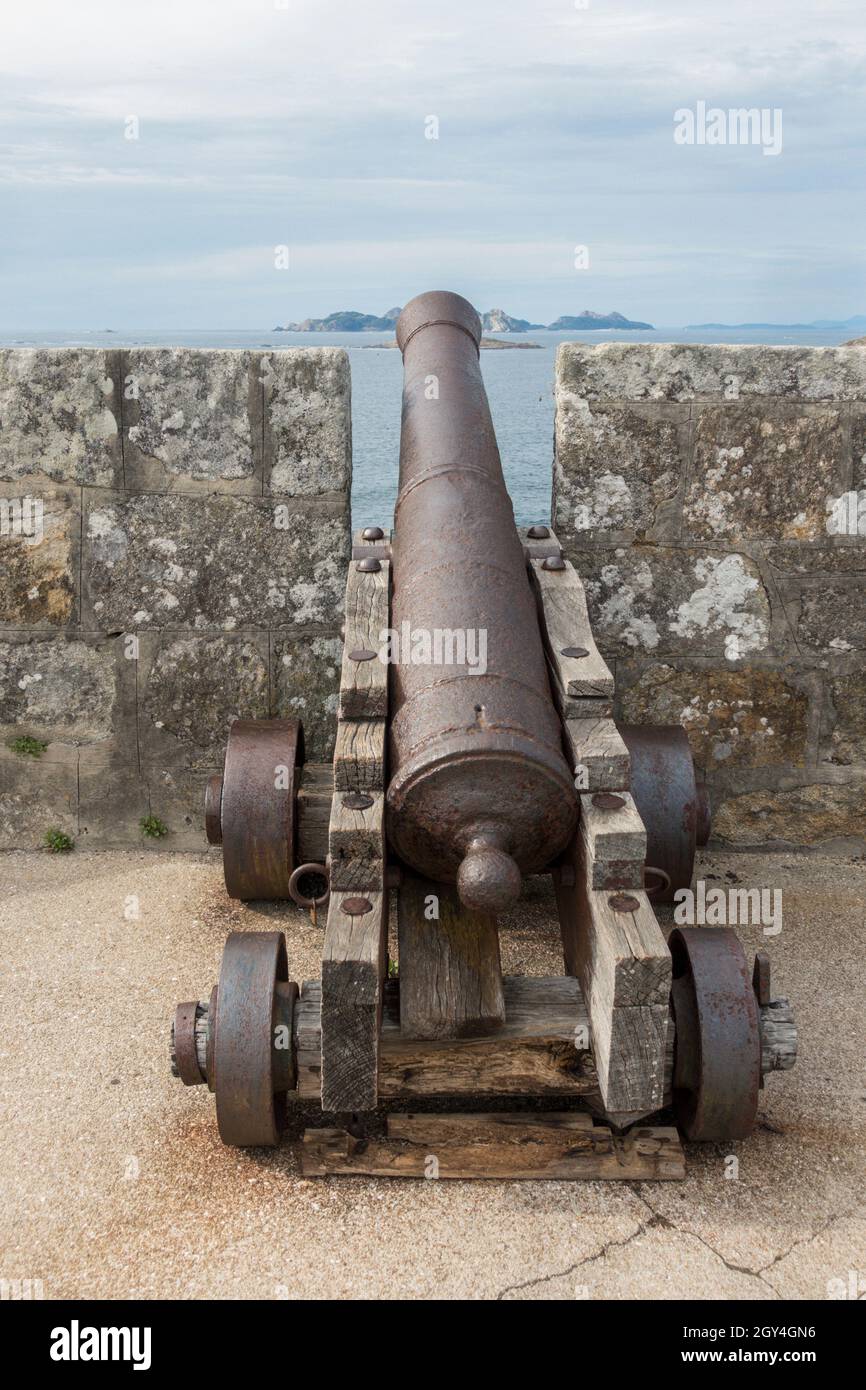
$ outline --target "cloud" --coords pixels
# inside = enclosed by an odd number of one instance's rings
[[[396,0],[288,0],[153,0],[145,6],[117,6],[116,0],[31,0],[7,27],[0,56],[0,187],[12,210],[5,220],[9,322],[75,320],[91,312],[95,260],[125,322],[177,307],[173,287],[185,277],[237,286],[271,284],[261,258],[278,242],[292,245],[297,317],[354,300],[365,285],[435,269],[442,275],[538,288],[537,299],[516,309],[539,318],[570,310],[564,288],[591,307],[608,282],[623,296],[623,312],[657,318],[677,304],[685,317],[720,316],[730,292],[790,302],[789,316],[837,312],[865,290],[856,243],[864,212],[859,136],[866,102],[866,38],[860,0],[838,0],[820,7],[797,0],[737,0],[712,8],[686,0],[592,0],[584,11],[568,0],[436,0],[435,6]],[[749,148],[676,148],[672,138],[673,111],[701,99],[713,104],[783,107],[784,156],[768,161]],[[580,241],[592,246],[593,275],[575,282],[567,250]],[[247,300],[235,293],[217,321],[236,321]],[[816,274],[829,258],[836,266],[835,303],[827,302],[828,273]],[[424,139],[427,116],[439,117],[439,140]],[[724,315],[750,316],[751,302],[737,301]],[[130,115],[141,123],[138,140],[124,138]],[[792,225],[798,229],[793,261],[777,250],[790,244]]]

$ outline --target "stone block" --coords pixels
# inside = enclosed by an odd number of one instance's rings
[[[118,487],[122,480],[120,377],[120,352],[100,349],[0,348],[0,479],[64,482]]]
[[[634,654],[724,656],[729,660],[739,660],[768,651],[771,639],[771,614],[769,600],[756,564],[743,554],[636,545],[630,549],[598,550],[566,550],[584,581],[594,636],[599,646],[608,654]]]
[[[278,635],[274,638],[273,657],[275,715],[281,717],[298,717],[303,721],[306,757],[310,761],[330,761],[333,755],[343,642],[338,635],[303,634],[287,636]]]
[[[860,491],[866,489],[866,405],[854,405],[851,412],[851,442],[853,465],[853,487]]]
[[[783,790],[769,789],[749,792],[731,797],[714,810],[712,832],[713,839],[738,847],[780,844],[785,845],[821,846],[833,842],[864,842],[866,838],[866,783],[816,783]]]
[[[0,749],[0,849],[25,849],[42,848],[46,831],[56,828],[75,839],[78,833],[77,816],[78,781],[77,750],[57,743],[38,759],[12,753],[4,744]]]
[[[146,634],[140,638],[139,693],[139,734],[143,772],[150,781],[156,768],[221,769],[229,727],[235,718],[267,718],[269,713],[269,667],[268,634],[253,630],[221,634]]]
[[[562,543],[569,534],[583,543],[597,539],[623,542],[637,538],[672,538],[678,528],[678,501],[688,456],[688,407],[673,406],[637,406],[595,405],[558,389],[556,404],[553,525]]]
[[[866,574],[866,545],[853,539],[810,546],[793,544],[774,546],[767,553],[769,564],[779,576],[791,576],[817,574]]]
[[[136,348],[123,351],[123,425],[126,486],[130,492],[198,492],[227,491],[256,495],[261,493],[263,408],[262,354],[243,350],[168,348]]]
[[[800,588],[799,597],[787,605],[794,619],[798,644],[816,651],[838,654],[866,650],[866,596],[861,582],[845,578],[838,580],[806,581]]]
[[[299,348],[274,351],[263,356],[261,373],[265,386],[265,427],[264,438],[266,483],[269,493],[285,496],[313,496],[331,492],[348,494],[351,487],[352,464],[351,443],[351,384],[348,354],[343,348]]]
[[[703,398],[733,402],[745,396],[785,397],[791,399],[866,402],[866,353],[854,348],[836,347],[816,348],[796,346],[609,343],[592,345],[564,342],[558,349],[556,363],[557,388],[588,400],[689,402]]]
[[[636,681],[622,692],[621,704],[625,722],[680,725],[686,730],[695,761],[708,772],[735,767],[802,765],[806,760],[809,699],[793,674],[760,667],[733,669],[698,666],[679,668],[664,664],[645,666]]]
[[[866,672],[861,670],[846,674],[830,682],[828,691],[832,710],[828,745],[825,751],[825,760],[838,765],[866,764]]]
[[[696,539],[817,540],[827,536],[827,500],[837,497],[846,489],[849,472],[848,437],[842,412],[836,407],[750,401],[699,407],[695,427],[692,471],[684,506],[686,529]]]
[[[134,702],[134,670],[120,658],[116,638],[28,637],[0,637],[0,732],[5,740],[25,733],[48,742],[87,744],[111,738],[118,733],[124,711]]]
[[[214,765],[207,767],[188,766],[177,759],[169,756],[161,760],[157,758],[149,764],[146,780],[147,813],[157,816],[167,828],[168,834],[158,842],[141,842],[154,849],[193,851],[204,851],[208,848],[204,824],[204,793],[209,776],[222,770],[222,758]]]
[[[5,496],[0,497],[0,626],[59,629],[76,624],[78,609],[77,596],[80,544],[80,516],[79,493],[72,489],[31,489],[20,483],[7,484]]]
[[[276,627],[335,624],[340,620],[350,543],[348,498],[271,500],[220,496],[122,496],[90,494],[84,528],[84,613],[89,626],[123,630]]]
[[[108,740],[80,748],[78,788],[79,844],[82,848],[89,843],[92,847],[107,848],[140,843],[144,848],[150,844],[142,835],[139,821],[150,812],[146,788],[141,776],[138,763],[138,747],[135,724],[130,724],[125,731]],[[170,844],[162,842],[161,847],[170,849]]]

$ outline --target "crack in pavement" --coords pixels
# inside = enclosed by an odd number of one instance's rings
[[[693,1238],[701,1244],[729,1270],[759,1280],[775,1300],[780,1297],[776,1290],[768,1283],[762,1277],[764,1267],[757,1271],[745,1266],[739,1265],[729,1260],[707,1240],[695,1231],[687,1227],[683,1228],[674,1221],[657,1212],[652,1206],[643,1193],[638,1191],[634,1193],[653,1215],[657,1217],[662,1225],[682,1236],[688,1236]]]
[[[701,1235],[690,1228],[681,1226],[655,1209],[636,1185],[629,1184],[629,1188],[648,1210],[650,1217],[625,1238],[606,1242],[599,1250],[585,1256],[563,1269],[507,1286],[495,1295],[494,1301],[503,1301],[509,1294],[540,1286],[570,1275],[586,1265],[606,1257],[609,1251],[626,1247],[651,1229],[668,1229],[681,1236],[693,1238],[722,1263],[726,1269],[758,1281],[772,1300],[780,1300],[783,1296],[762,1276],[801,1245],[808,1245],[833,1224],[858,1214],[859,1208],[829,1216],[808,1236],[798,1238],[786,1249],[758,1269],[752,1269],[730,1260]]]
[[[583,1265],[605,1257],[609,1250],[626,1246],[638,1238],[647,1230],[664,1222],[664,1218],[656,1219],[654,1215],[650,1220],[640,1224],[637,1229],[624,1239],[608,1241],[597,1251],[584,1257],[562,1270],[508,1286],[496,1295],[494,1301],[502,1301],[507,1294],[547,1283],[555,1279],[566,1277],[577,1270]]]
[[[810,1235],[796,1239],[787,1250],[781,1252],[760,1269],[761,1274],[772,1268],[800,1246],[806,1246],[810,1244],[827,1229],[836,1222],[848,1219],[858,1214],[858,1208],[856,1207],[848,1211],[828,1216]]]
[[[728,1259],[701,1235],[688,1227],[683,1227],[663,1216],[655,1210],[642,1191],[637,1190],[638,1185],[630,1185],[633,1193],[660,1222],[681,1235],[691,1236],[702,1244],[730,1270],[758,1279],[772,1295],[774,1299],[779,1299],[783,1296],[762,1276],[799,1247],[809,1245],[835,1222],[848,1219],[858,1214],[859,1208],[855,1207],[845,1212],[833,1214],[825,1219],[809,1235],[797,1238],[788,1248],[780,1252],[765,1264],[756,1269],[736,1264]]]

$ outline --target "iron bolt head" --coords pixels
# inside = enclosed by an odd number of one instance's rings
[[[633,912],[639,908],[640,904],[638,899],[630,894],[621,893],[611,896],[608,900],[609,906],[615,911],[619,913]]]
[[[533,525],[528,529],[527,536],[531,539],[547,539],[550,535],[550,531],[548,527],[543,525]]]
[[[541,568],[547,571],[563,571],[566,567],[565,560],[561,557],[552,556],[543,560]]]
[[[348,653],[350,661],[359,662],[365,662],[375,659],[377,654],[376,652],[368,649],[355,649]]]
[[[362,532],[362,538],[366,541],[375,541],[383,539],[384,535],[383,528],[376,526],[365,528]]]
[[[614,810],[622,808],[625,804],[624,798],[614,793],[604,792],[600,792],[593,795],[592,800],[592,804],[597,808],[603,810]]]
[[[378,558],[372,557],[368,557],[357,562],[357,570],[364,573],[377,573],[381,571],[381,564]]]
[[[372,904],[368,899],[361,897],[352,897],[344,900],[342,907],[343,912],[347,915],[352,916],[360,916],[372,911]]]
[[[561,649],[561,655],[575,659],[586,658],[589,654],[588,649],[578,646],[570,646]]]

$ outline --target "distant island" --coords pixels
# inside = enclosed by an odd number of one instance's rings
[[[543,329],[545,325],[510,316],[500,309],[491,309],[482,315],[482,327],[485,332],[508,332],[515,333]]]
[[[564,316],[547,325],[535,323],[508,315],[502,309],[492,309],[481,315],[483,330],[488,333],[521,333],[534,330],[567,331],[590,331],[606,329],[639,330],[653,331],[653,325],[640,321],[632,321],[615,311],[605,314],[585,309],[577,316]],[[395,307],[378,316],[352,311],[337,311],[321,319],[309,318],[297,323],[276,326],[272,332],[379,332],[393,330],[402,309]]]
[[[585,309],[579,316],[562,316],[547,326],[550,331],[567,330],[620,329],[653,331],[654,326],[646,322],[629,320],[614,310],[605,315]]]
[[[388,310],[382,317],[353,311],[337,311],[321,319],[309,318],[297,323],[274,327],[273,332],[343,332],[388,331],[394,328],[401,309],[398,307]]]
[[[844,321],[824,319],[803,323],[787,323],[753,322],[731,324],[711,322],[685,325],[688,330],[721,330],[725,331],[738,330],[812,330],[819,329],[834,330],[866,328],[866,315],[856,315]]]

